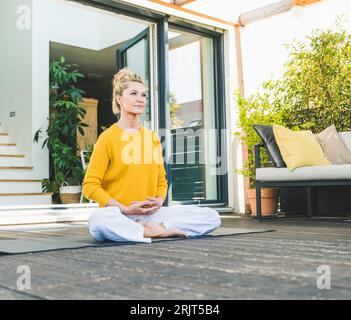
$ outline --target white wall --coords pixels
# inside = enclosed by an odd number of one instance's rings
[[[236,59],[235,36],[234,27],[225,33],[224,42],[225,62],[224,60],[225,78],[225,91],[226,113],[227,142],[228,183],[228,205],[234,208],[235,213],[245,213],[244,182],[243,176],[236,173],[236,168],[242,168],[243,164],[242,148],[240,139],[232,133],[239,131],[238,125],[238,111],[233,94],[238,87],[238,81],[237,77],[238,67]]]
[[[59,0],[33,0],[33,58],[32,62],[33,68],[33,100],[32,119],[33,125],[32,136],[38,128],[46,128],[49,109],[48,103],[49,99],[48,87],[49,85],[49,46],[51,41],[94,50],[100,50],[128,39],[134,36],[146,28],[144,24],[137,24],[130,21],[126,22],[120,19],[118,15],[67,1]],[[33,165],[41,178],[48,177],[48,153],[46,149],[41,150],[42,139],[39,144],[33,144]]]
[[[242,52],[244,85],[245,96],[247,97],[258,90],[263,82],[272,78],[277,78],[281,76],[284,70],[283,66],[288,56],[284,44],[291,43],[294,39],[298,40],[302,40],[316,28],[334,27],[336,16],[344,15],[344,26],[351,31],[351,0],[324,0],[305,7],[296,7],[292,10],[264,19],[249,24],[240,28]],[[233,92],[238,86],[236,79],[235,47],[231,47],[230,50],[232,57],[226,57],[226,71],[230,70],[232,76],[233,68],[235,75],[229,78],[231,90],[227,92],[227,104],[230,108],[227,115],[230,119],[227,126],[236,132],[236,124],[238,115],[233,96]],[[242,176],[234,173],[228,177],[233,179],[232,183],[229,183],[229,195],[233,197],[230,203],[233,203],[236,212],[244,212],[244,188]],[[230,167],[242,167],[242,153],[241,146],[237,138],[229,135],[229,141],[233,140],[229,147],[229,159]],[[218,13],[223,15],[223,9],[218,8]],[[260,5],[268,4],[262,2]],[[213,15],[217,14],[214,10]]]
[[[335,20],[338,15],[344,15],[344,26],[351,31],[351,0],[324,0],[304,7],[295,7],[291,10],[274,16],[251,23],[241,29],[244,82],[245,96],[248,96],[259,88],[261,84],[272,76],[279,77],[283,71],[283,65],[288,56],[285,48],[282,44],[290,43],[294,40],[304,40],[305,36],[311,34],[312,29],[329,27],[332,28],[335,24]]]
[[[31,0],[4,0],[0,2],[0,41],[1,45],[0,56],[0,95],[1,99],[0,104],[0,120],[4,131],[9,133],[11,142],[17,142],[18,151],[27,155],[31,152],[31,136],[27,133],[32,131],[31,115],[32,107],[32,66],[31,62],[32,58],[32,39],[31,12]],[[15,117],[10,117],[9,113],[13,111],[17,113]]]
[[[28,117],[20,123],[24,133],[21,137],[26,147],[32,148],[33,159],[32,163],[36,170],[37,178],[43,178],[48,176],[48,152],[41,149],[41,143],[32,145],[32,139],[35,131],[39,128],[44,128],[47,124],[48,111],[49,43],[51,41],[97,50],[125,40],[137,34],[146,27],[139,24],[131,25],[117,20],[118,15],[62,0],[22,0],[20,3],[33,2],[32,15],[32,25],[33,32],[32,47],[32,63],[25,63],[33,69],[32,79],[29,78],[26,84],[32,83],[32,108],[27,109]],[[192,20],[211,25],[227,30],[225,34],[225,83],[227,114],[227,128],[228,148],[227,156],[229,163],[228,171],[229,185],[229,206],[234,206],[238,212],[243,210],[243,190],[241,177],[233,173],[234,169],[241,164],[241,151],[239,143],[232,133],[236,128],[236,111],[233,96],[234,90],[237,86],[234,38],[234,29],[230,26],[171,9],[161,7],[148,1],[147,7],[166,12]],[[8,113],[1,103],[0,116]],[[144,6],[146,2],[133,0],[133,2]],[[8,54],[12,54],[17,51],[12,47]],[[18,0],[6,0],[8,4]],[[5,20],[0,19],[0,24]],[[5,30],[1,27],[0,31]]]
[[[127,40],[137,35],[144,30],[145,30],[148,24],[147,22],[135,21],[136,20],[125,16],[123,17],[114,13],[104,12],[100,10],[100,14],[97,14],[97,29],[98,35],[97,42],[99,50],[122,42]]]
[[[301,8],[295,8],[290,11],[271,17],[254,22],[240,28],[242,52],[245,96],[248,96],[256,91],[264,81],[270,79],[272,75],[279,77],[283,71],[283,65],[287,58],[287,53],[283,44],[292,42],[294,38],[302,41],[314,28],[333,27],[337,15],[344,15],[345,27],[351,30],[351,0],[323,0],[314,4]],[[205,14],[235,22],[239,14],[277,1],[271,0],[234,1],[222,0],[214,2],[209,0],[191,2],[185,7]],[[238,85],[237,78],[237,66],[232,33],[230,29],[226,32],[225,49],[226,91],[227,119],[227,127],[233,132],[237,130],[237,120],[238,116],[233,94]],[[229,185],[229,205],[234,206],[236,212],[244,212],[244,188],[242,176],[235,173],[232,168],[242,167],[242,153],[240,141],[228,131],[228,135]]]

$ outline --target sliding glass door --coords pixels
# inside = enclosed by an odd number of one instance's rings
[[[219,147],[221,137],[224,132],[223,123],[219,122],[218,112],[224,112],[219,108],[216,98],[216,87],[215,82],[216,76],[214,38],[174,28],[170,28],[168,32],[169,50],[169,89],[171,144],[171,203],[176,204],[196,204],[221,202],[223,198],[221,180],[224,172],[218,169],[218,156],[224,153]]]
[[[100,0],[90,0],[94,3],[105,4],[107,9],[123,15],[129,15],[150,24],[143,29],[139,30],[116,50],[116,62],[118,70],[126,66],[143,76],[149,89],[149,99],[143,119],[145,126],[158,131],[163,149],[169,187],[167,205],[185,204],[226,205],[228,197],[227,192],[226,142],[225,99],[223,34],[162,13],[157,13],[150,10],[142,10],[138,7],[120,1]],[[118,29],[117,33],[124,33],[124,29]]]
[[[117,70],[127,67],[141,76],[144,80],[147,87],[150,88],[150,35],[149,26],[146,29],[133,38],[129,40],[119,48],[116,51],[116,60]],[[151,102],[148,98],[145,110],[141,117],[141,120],[146,128],[151,128],[151,107],[150,109]]]

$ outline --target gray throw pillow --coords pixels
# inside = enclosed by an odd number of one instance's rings
[[[277,168],[286,167],[286,165],[282,157],[278,146],[275,139],[273,131],[273,127],[269,125],[253,125],[253,127],[257,133],[260,137],[264,145],[271,160],[275,165]]]
[[[346,146],[341,137],[337,131],[334,124],[322,131],[321,133],[317,134],[317,140],[321,146],[323,152],[328,159],[332,164],[351,164],[351,153]]]

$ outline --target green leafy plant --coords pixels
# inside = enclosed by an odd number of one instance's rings
[[[251,178],[251,186],[254,187],[254,145],[261,141],[251,125],[256,124],[270,124],[277,123],[293,129],[300,129],[311,130],[316,134],[334,123],[338,131],[347,131],[351,129],[351,35],[341,27],[341,19],[338,18],[334,29],[315,29],[311,35],[306,37],[305,41],[296,41],[285,46],[289,52],[283,75],[279,80],[271,80],[264,82],[259,91],[247,98],[242,97],[237,91],[235,95],[239,111],[239,126],[245,134],[238,132],[234,133],[240,135],[242,142],[248,146],[248,161],[244,164],[244,168],[238,171]],[[261,156],[264,165],[269,165],[268,155],[264,151]]]
[[[86,149],[85,158],[86,164],[90,163],[89,162],[94,148],[94,144],[89,144]]]
[[[266,85],[274,97],[273,103],[276,107],[287,111],[284,116],[284,122],[292,127],[296,126],[302,129],[309,129],[316,133],[321,131],[333,123],[339,131],[350,130],[351,126],[351,35],[342,26],[341,18],[339,16],[333,29],[315,29],[305,42],[296,41],[286,46],[289,51],[289,58],[285,65],[285,73],[281,80],[268,82]]]
[[[46,132],[46,137],[41,148],[43,148],[47,145],[50,155],[50,179],[44,182],[44,190],[56,192],[64,180],[71,185],[77,185],[81,184],[84,172],[82,167],[80,158],[77,152],[76,138],[77,130],[84,136],[83,128],[89,126],[82,122],[86,113],[85,109],[79,103],[82,99],[84,92],[76,87],[77,79],[85,77],[76,69],[72,69],[78,65],[72,64],[67,64],[64,57],[61,57],[57,60],[52,60],[49,67],[50,75],[50,84],[49,123]],[[38,142],[43,130],[39,129],[35,134],[34,138],[34,142]]]
[[[248,159],[243,168],[237,171],[245,176],[250,178],[250,188],[254,187],[255,168],[254,157],[254,145],[262,142],[252,126],[255,124],[259,124],[272,125],[273,123],[285,125],[283,118],[284,114],[283,110],[276,109],[274,105],[270,103],[271,96],[268,91],[264,93],[258,93],[247,99],[241,96],[239,92],[236,92],[236,98],[239,111],[239,127],[243,130],[239,132],[235,132],[235,135],[239,136],[243,144],[247,145],[248,153]],[[261,163],[266,166],[270,164],[267,152],[263,151],[261,155]]]
[[[179,119],[177,116],[177,112],[180,108],[180,107],[179,103],[178,105],[176,99],[173,93],[169,93],[170,110],[171,128],[173,129],[181,127],[183,124],[183,120]]]

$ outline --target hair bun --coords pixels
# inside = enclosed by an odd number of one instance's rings
[[[127,81],[131,81],[128,79],[133,78],[134,74],[135,76],[134,72],[133,72],[127,68],[124,68],[120,70],[119,71],[114,77],[115,82],[116,81],[120,81],[122,82]]]
[[[120,107],[117,102],[116,99],[116,95],[122,95],[123,91],[128,88],[129,82],[137,82],[142,84],[145,86],[144,82],[141,76],[140,76],[129,69],[128,68],[124,68],[120,70],[119,70],[117,74],[114,75],[113,80],[113,86],[112,97],[113,95],[112,102],[113,100],[112,107],[113,113],[116,114],[120,112]]]

